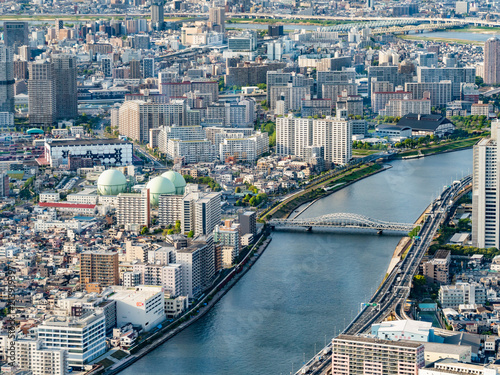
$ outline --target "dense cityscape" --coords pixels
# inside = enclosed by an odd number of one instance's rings
[[[0,373],[16,375],[246,374],[389,375],[500,374],[500,4],[488,1],[367,1],[211,0],[0,0]]]

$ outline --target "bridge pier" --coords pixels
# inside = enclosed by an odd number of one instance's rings
[[[383,234],[383,230],[378,230],[377,233],[377,235],[382,235]]]
[[[306,227],[306,231],[308,232],[312,232],[312,226],[308,226],[310,227]]]

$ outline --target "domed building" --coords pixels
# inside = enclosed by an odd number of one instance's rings
[[[174,195],[176,191],[174,184],[168,179],[162,176],[157,176],[148,182],[146,186],[149,190],[150,194],[150,199],[151,205],[156,206],[158,205],[159,197],[161,195]]]
[[[179,173],[175,171],[168,171],[164,173],[161,176],[171,181],[175,187],[175,194],[178,195],[184,195],[186,184],[186,182],[183,176]]]
[[[103,195],[117,195],[126,191],[127,185],[127,180],[124,174],[118,170],[112,169],[108,169],[101,173],[97,181],[97,188],[98,194]]]

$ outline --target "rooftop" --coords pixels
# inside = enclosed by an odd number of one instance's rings
[[[131,144],[130,142],[122,141],[124,140],[113,138],[108,139],[96,139],[62,140],[53,140],[46,142],[51,146],[57,147],[58,146],[65,146],[86,145],[97,145],[120,144]]]
[[[400,341],[395,341],[385,340],[367,337],[355,336],[342,334],[333,340],[336,341],[347,341],[374,344],[392,346],[404,347],[414,349],[419,348],[423,343],[414,342]]]

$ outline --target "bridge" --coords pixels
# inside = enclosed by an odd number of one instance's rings
[[[412,230],[415,226],[414,224],[406,223],[397,223],[384,221],[370,218],[362,215],[350,213],[335,213],[331,214],[325,215],[319,217],[300,219],[272,219],[267,223],[274,229],[284,229],[305,228],[308,230],[312,230],[312,228],[341,228],[364,229],[372,229],[378,232],[387,231],[404,232],[406,233]]]
[[[417,271],[420,263],[441,225],[449,220],[450,210],[459,198],[470,190],[473,176],[466,176],[460,182],[447,187],[435,201],[434,200],[426,211],[427,215],[422,224],[418,239],[414,240],[407,251],[406,257],[402,260],[398,264],[384,280],[379,288],[354,319],[342,332],[343,334],[354,335],[368,332],[372,324],[383,321],[392,312],[397,312],[408,298],[412,284],[413,278]],[[331,342],[305,364],[295,375],[307,374],[312,375],[323,375],[331,368],[332,348]]]

